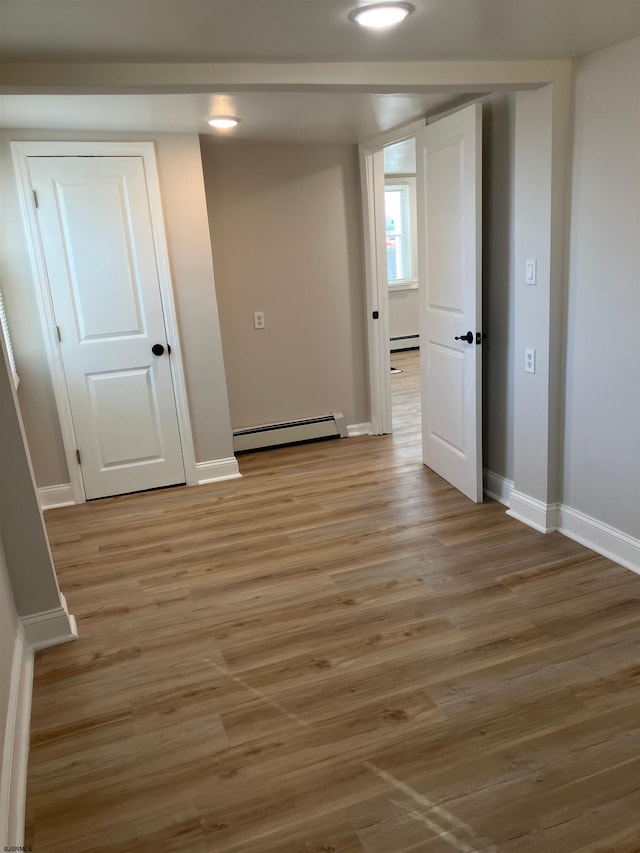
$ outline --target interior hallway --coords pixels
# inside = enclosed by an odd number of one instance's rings
[[[37,853],[103,851],[289,853],[379,853],[475,851],[550,853],[640,850],[640,578],[558,534],[544,536],[511,519],[493,501],[477,507],[419,464],[420,444],[411,439],[408,394],[405,422],[393,436],[353,438],[240,456],[243,480],[129,496],[50,511],[45,515],[62,588],[78,621],[81,640],[37,655],[28,800],[28,842]],[[416,378],[409,370],[392,378],[398,388]]]

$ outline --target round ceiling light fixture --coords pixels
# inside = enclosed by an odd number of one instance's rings
[[[399,23],[414,11],[415,7],[408,3],[402,2],[390,2],[388,3],[380,3],[363,6],[352,12],[349,17],[362,26],[373,29],[383,29]]]
[[[214,115],[207,118],[207,123],[212,127],[216,129],[230,129],[236,127],[240,121],[239,117],[218,115]]]

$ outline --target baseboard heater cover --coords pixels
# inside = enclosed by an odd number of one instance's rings
[[[233,444],[235,453],[246,451],[292,444],[326,438],[343,438],[347,437],[346,421],[343,413],[337,412],[329,415],[299,420],[240,429],[233,432]]]
[[[418,348],[420,343],[419,334],[411,334],[413,335],[398,336],[390,337],[390,350],[393,351]]]

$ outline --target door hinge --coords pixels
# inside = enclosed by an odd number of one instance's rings
[[[58,341],[61,342],[62,340],[60,327],[58,326],[56,326]]]
[[[32,190],[33,194],[34,204],[37,209],[39,207],[38,196],[36,190]]]
[[[76,449],[76,454],[77,462],[80,466],[81,464],[81,455],[79,449]]]

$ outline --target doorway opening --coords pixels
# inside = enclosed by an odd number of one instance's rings
[[[423,463],[476,503],[483,499],[482,423],[482,105],[476,102],[421,126],[407,126],[393,138],[379,138],[361,146],[367,285],[372,424],[374,433],[393,432],[392,416],[390,342],[391,318],[390,285],[417,289],[418,321],[421,360],[420,398]],[[413,178],[386,174],[384,148],[413,139],[415,147],[415,185],[417,216],[417,281],[411,281],[411,256],[406,247],[409,237],[409,201]]]
[[[421,415],[418,258],[415,137],[411,136],[404,140],[385,146],[383,152],[385,191],[385,221],[387,288],[389,323],[389,336],[392,428],[397,440],[406,450],[413,449],[419,460],[421,452]]]

